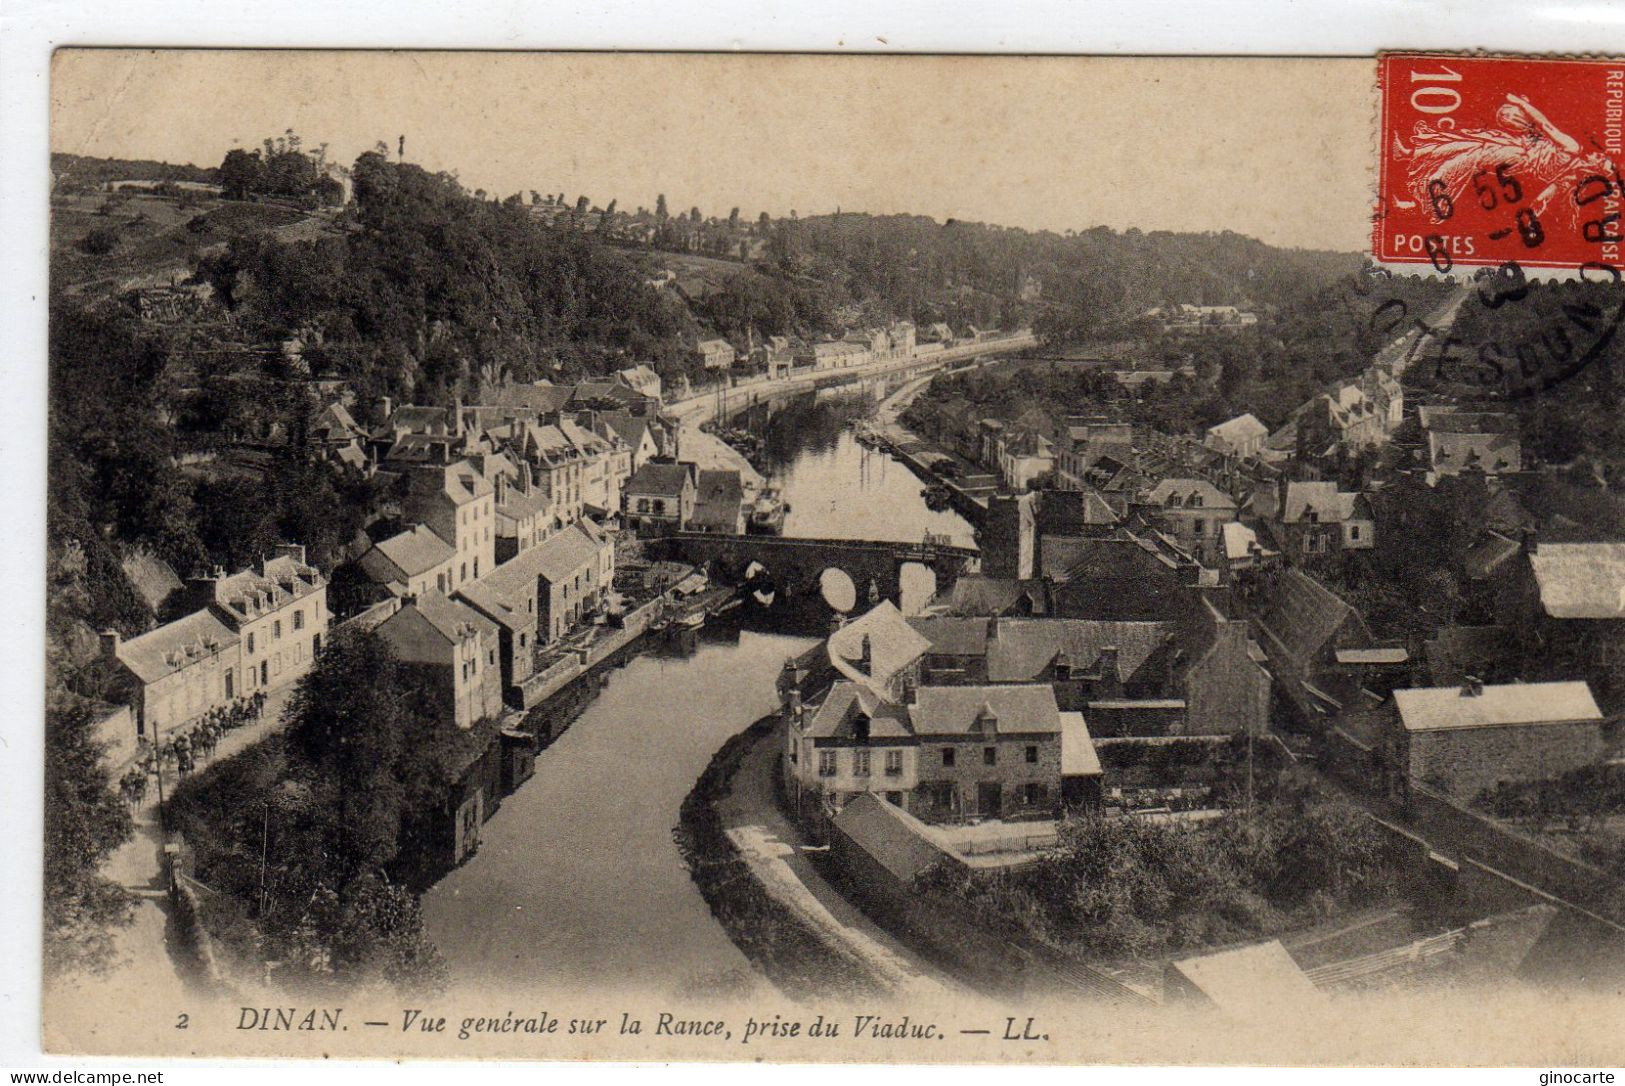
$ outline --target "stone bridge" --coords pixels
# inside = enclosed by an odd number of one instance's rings
[[[712,575],[727,584],[741,580],[752,562],[760,563],[779,590],[793,597],[819,594],[821,574],[832,568],[846,572],[857,591],[857,612],[868,609],[871,594],[901,604],[903,568],[912,564],[925,567],[935,575],[937,592],[949,588],[980,553],[975,549],[933,541],[911,542],[792,538],[762,535],[733,535],[685,532],[666,537],[659,544],[670,558],[694,564],[711,563]]]

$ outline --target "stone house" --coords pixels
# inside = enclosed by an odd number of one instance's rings
[[[738,535],[744,533],[745,524],[743,484],[738,470],[731,469],[721,470],[703,469],[698,471],[694,507],[686,527],[690,531]]]
[[[691,519],[697,494],[697,466],[691,462],[656,461],[644,464],[625,484],[622,511],[625,522],[641,535],[666,535],[678,531]]]
[[[1266,485],[1255,490],[1245,512],[1260,522],[1282,554],[1294,563],[1306,563],[1349,551],[1370,549],[1375,546],[1375,516],[1368,498],[1361,492],[1340,491],[1333,481],[1291,481],[1283,477],[1272,486]]]
[[[1134,503],[1136,510],[1145,519],[1173,538],[1177,546],[1210,568],[1218,568],[1223,551],[1222,525],[1236,519],[1237,504],[1233,498],[1206,480],[1195,478],[1171,478],[1161,480]]]
[[[418,524],[375,544],[360,557],[357,563],[370,580],[397,596],[418,596],[433,592],[444,594],[455,588],[456,549],[425,525]]]
[[[599,609],[612,586],[614,570],[614,544],[590,521],[579,521],[550,538],[535,549],[535,566],[539,587],[538,635],[544,645],[554,643],[572,628]]]
[[[449,569],[455,581],[448,589],[477,579],[495,566],[495,504],[493,487],[477,467],[466,460],[446,465],[425,465],[408,472],[409,490],[405,508],[408,518],[419,522],[452,547],[455,554]]]
[[[399,661],[417,670],[450,707],[452,725],[467,730],[485,718],[498,716],[502,710],[502,669],[499,661],[500,639],[497,625],[463,602],[435,594],[406,599],[398,611],[376,627],[376,633],[386,641]]]
[[[1545,780],[1593,763],[1603,756],[1602,715],[1586,682],[1517,683],[1490,687],[1471,679],[1459,687],[1394,690],[1392,711],[1388,716],[1380,745],[1385,787],[1391,794],[1404,795],[1412,782],[1419,782],[1463,804],[1501,783]]]
[[[732,367],[738,355],[732,344],[723,339],[705,339],[696,344],[695,352],[706,370],[724,371]]]
[[[793,701],[785,707],[789,718],[785,770],[791,793],[804,808],[819,808],[833,815],[858,794],[873,793],[927,822],[958,821],[968,817],[1016,818],[1053,816],[1061,800],[1061,726],[1052,691],[1046,686],[916,687],[909,702],[891,702],[861,684],[840,679],[817,708],[807,709]]]

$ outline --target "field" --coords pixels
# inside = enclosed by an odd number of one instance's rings
[[[281,204],[230,202],[211,197],[190,196],[182,199],[144,195],[110,198],[103,193],[52,199],[52,276],[58,286],[77,292],[103,290],[114,293],[140,286],[160,285],[191,275],[199,258],[223,247],[234,236],[272,230],[285,240],[313,237],[332,229],[331,213],[309,212]],[[112,233],[112,250],[99,254],[84,249],[85,238],[97,230]]]

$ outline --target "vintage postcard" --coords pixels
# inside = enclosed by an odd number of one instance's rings
[[[61,49],[52,62],[44,1048],[108,1055],[1085,1064],[1619,1065],[1625,1058],[1625,393],[1620,341],[1623,60],[1404,52],[1342,59]]]

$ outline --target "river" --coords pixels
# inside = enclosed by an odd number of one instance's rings
[[[438,883],[423,899],[428,932],[448,961],[455,986],[548,992],[637,993],[642,996],[745,995],[761,983],[712,916],[687,872],[671,836],[681,803],[718,746],[776,707],[774,680],[785,659],[814,643],[808,634],[707,628],[690,653],[644,654],[610,675],[607,685],[570,728],[537,758],[536,772],[484,827],[478,855]],[[928,531],[969,544],[972,528],[955,513],[926,510],[918,481],[904,466],[855,443],[847,424],[862,409],[849,403],[801,401],[765,422],[770,477],[791,505],[785,533],[804,537],[918,540]]]

